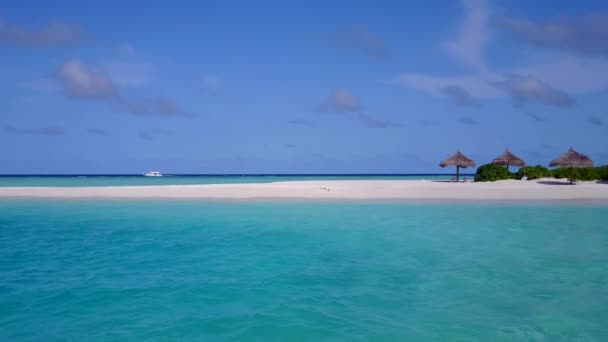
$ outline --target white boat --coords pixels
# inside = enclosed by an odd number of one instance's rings
[[[161,171],[149,171],[145,173],[144,172],[144,176],[149,177],[160,177],[163,175],[159,172]]]

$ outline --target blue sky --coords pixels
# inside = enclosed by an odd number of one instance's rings
[[[506,147],[532,164],[545,164],[571,146],[600,164],[608,164],[608,153],[605,142],[608,131],[608,5],[601,1],[467,1],[453,1],[181,1],[172,3],[132,1],[81,2],[55,1],[52,6],[36,1],[7,2],[0,7],[0,173],[139,173],[156,168],[168,173],[385,173],[452,172],[438,168],[438,162],[459,149],[481,165],[503,152]]]

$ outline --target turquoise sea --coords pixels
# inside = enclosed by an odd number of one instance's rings
[[[393,202],[313,202],[93,201],[0,200],[0,341],[315,341],[319,340],[446,341],[607,341],[608,333],[608,207],[600,204],[560,205],[524,204],[468,204]]]
[[[116,186],[138,186],[171,185],[217,184],[234,183],[262,183],[286,181],[313,180],[419,180],[423,179],[430,180],[448,180],[454,175],[429,174],[385,175],[354,175],[349,175],[166,175],[162,177],[144,177],[140,175],[79,175],[51,176],[47,175],[35,176],[14,176],[0,175],[0,187],[51,187]]]

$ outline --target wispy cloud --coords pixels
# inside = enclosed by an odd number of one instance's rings
[[[159,96],[152,100],[147,100],[131,97],[122,97],[122,96],[115,99],[114,104],[118,107],[131,114],[144,117],[160,117],[169,118],[173,117],[192,118],[192,114],[183,110],[171,97],[163,96]]]
[[[137,55],[137,49],[131,44],[125,43],[121,43],[123,44],[118,44],[115,48],[116,52],[122,57],[124,57],[128,58],[133,57]]]
[[[14,45],[16,46],[40,48],[65,47],[73,46],[81,43],[85,41],[86,35],[77,27],[66,24],[62,22],[55,22],[43,27],[35,29],[31,29],[9,24],[0,16],[0,44]]]
[[[75,97],[92,98],[104,98],[117,97],[119,93],[118,89],[114,85],[108,74],[100,71],[91,69],[78,60],[69,60],[60,66],[56,73],[57,79],[67,95]]]
[[[99,70],[107,74],[114,84],[121,89],[132,88],[143,86],[153,78],[155,69],[153,64],[145,60],[134,46],[130,44],[120,44],[113,49],[114,54],[108,58],[104,58],[99,64]]]
[[[36,128],[22,128],[16,127],[9,125],[4,125],[3,128],[4,132],[13,134],[32,135],[60,136],[65,134],[64,129],[56,127]]]
[[[327,112],[337,114],[341,117],[347,119],[357,121],[363,125],[363,127],[372,129],[385,128],[392,128],[405,126],[401,123],[368,114],[364,111],[358,99],[351,93],[344,89],[338,89],[330,94],[329,98],[322,103],[317,108],[322,112]],[[306,119],[294,119],[289,121],[288,123],[305,126],[312,127],[316,124]]]
[[[428,119],[422,119],[421,121],[420,119],[420,124],[424,126],[428,126],[430,127],[435,126],[439,126],[440,125],[440,121],[436,120]]]
[[[311,120],[302,118],[296,118],[288,120],[288,123],[292,125],[307,127],[311,128],[316,126],[315,122]]]
[[[543,117],[533,113],[529,112],[525,112],[524,114],[535,122],[538,123],[550,123],[551,121]]]
[[[340,33],[334,38],[334,42],[337,46],[357,52],[361,53],[371,58],[378,59],[386,59],[390,57],[390,53],[389,49],[382,38],[372,33],[367,27],[362,26],[360,27],[352,27]]]
[[[598,126],[604,126],[605,123],[603,119],[597,116],[591,116],[588,118],[588,122],[593,125]]]
[[[91,134],[92,135],[96,135],[105,136],[109,135],[107,131],[105,129],[93,128],[89,128],[88,130],[87,128],[87,133]]]
[[[505,75],[523,75],[541,82],[545,85],[567,94],[585,93],[605,89],[608,85],[608,62],[599,60],[588,60],[581,58],[574,58],[570,56],[543,56],[534,60],[528,66],[510,68],[503,71],[488,71],[484,73],[477,73],[457,75],[431,75],[415,73],[402,73],[395,80],[394,84],[423,91],[435,96],[446,96],[441,91],[450,85],[457,85],[465,89],[476,99],[499,98],[510,94],[498,88],[494,84],[506,81]]]
[[[139,131],[138,136],[141,139],[149,141],[153,141],[160,137],[163,137],[170,136],[173,134],[171,131],[162,129],[150,129],[148,130],[143,130]]]
[[[192,115],[188,113],[181,109],[174,99],[166,96],[161,96],[156,98],[156,112],[162,116],[169,117],[191,117]]]
[[[337,114],[345,118],[359,121],[365,128],[385,128],[402,126],[402,124],[400,123],[378,117],[372,116],[363,112],[361,105],[356,97],[346,89],[337,89],[330,94],[329,98],[319,105],[317,107],[319,111]],[[306,124],[306,121],[301,121],[295,124]]]
[[[477,124],[477,121],[473,118],[469,116],[466,116],[458,118],[458,122],[462,124],[469,125],[473,125]]]
[[[114,82],[108,73],[92,68],[77,60],[69,60],[60,66],[56,73],[56,79],[60,87],[67,96],[75,98],[105,100],[125,112],[138,116],[175,117],[191,117],[192,115],[184,110],[177,104],[173,98],[166,96],[158,96],[151,101],[147,101],[137,98],[124,96]]]
[[[342,114],[358,112],[361,108],[357,99],[348,91],[344,89],[337,89],[330,94],[329,98],[319,105],[318,108],[321,111]]]
[[[140,99],[131,97],[127,98],[121,97],[114,100],[114,105],[126,112],[138,116],[146,116],[150,115],[151,111],[150,107],[151,105],[147,102]]]
[[[491,38],[487,18],[492,16],[491,8],[488,3],[473,1],[464,1],[466,15],[461,33],[470,31],[478,33],[460,35],[464,38],[451,41],[446,45],[453,48],[449,54],[461,61],[465,60],[469,61],[468,65],[478,65],[469,72],[461,74],[433,75],[408,72],[399,75],[394,82],[403,86],[420,90],[435,96],[446,96],[443,90],[450,86],[457,86],[466,89],[475,100],[511,96],[517,104],[533,102],[560,107],[574,106],[574,94],[585,93],[608,88],[608,60],[588,58],[582,54],[578,56],[568,52],[552,53],[536,51],[528,55],[527,65],[493,69],[484,62],[483,45]],[[464,51],[460,56],[456,51]],[[464,46],[473,46],[470,49]]]
[[[200,87],[203,93],[210,94],[216,94],[220,92],[221,82],[219,78],[215,76],[201,73],[197,73],[194,78]]]
[[[469,92],[463,87],[454,85],[449,86],[445,87],[441,90],[442,94],[450,98],[455,104],[463,106],[470,106],[475,104],[473,98]]]
[[[504,16],[496,18],[495,25],[498,29],[518,40],[538,47],[563,50],[585,55],[593,56],[608,57],[608,46],[606,42],[608,38],[608,25],[604,24],[608,21],[608,13],[604,12],[577,18],[567,17],[556,20],[541,23],[537,23],[529,20]]]
[[[403,124],[386,119],[376,117],[368,115],[363,113],[359,113],[357,117],[364,127],[369,128],[378,129],[385,128],[389,128],[402,127]]]
[[[113,83],[122,88],[137,87],[146,84],[151,77],[152,71],[152,64],[133,58],[126,59],[118,60],[107,62],[102,65],[102,70],[112,79]]]
[[[483,70],[486,68],[483,56],[483,47],[489,38],[488,32],[486,28],[489,18],[489,13],[484,0],[462,0],[462,4],[465,11],[465,20],[459,31],[457,36],[453,39],[443,42],[443,47],[452,55],[468,66],[476,70]]]
[[[490,73],[482,74],[472,74],[452,76],[417,74],[419,73],[401,73],[396,80],[395,83],[404,87],[417,89],[428,93],[435,96],[445,96],[443,90],[451,86],[456,86],[466,90],[472,97],[481,98],[494,98],[503,96],[503,93],[491,85],[491,83],[500,80],[499,75]]]
[[[504,91],[511,96],[516,105],[522,105],[529,102],[533,102],[562,107],[570,107],[575,104],[575,100],[567,93],[533,77],[515,74],[505,75],[503,80],[491,83],[493,86]]]

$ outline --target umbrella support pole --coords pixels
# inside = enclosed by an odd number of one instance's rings
[[[459,182],[459,166],[457,166],[456,182]]]
[[[573,185],[574,183],[573,175],[574,173],[574,167],[571,166],[569,169],[569,178],[568,180],[570,185]]]

